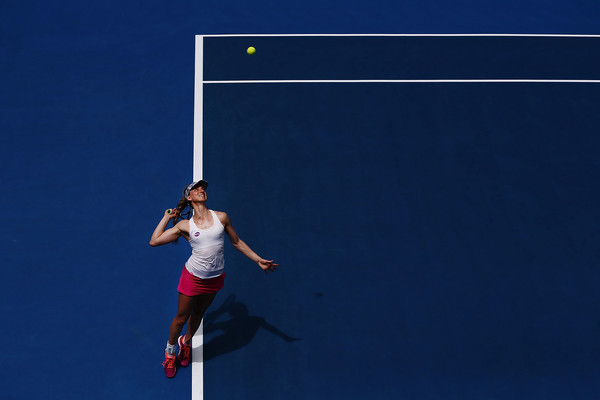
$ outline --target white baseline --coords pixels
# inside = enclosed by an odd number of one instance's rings
[[[600,83],[600,80],[585,80],[563,79],[447,79],[399,80],[362,80],[358,79],[356,80],[228,80],[204,81],[203,84],[288,84],[311,83]]]

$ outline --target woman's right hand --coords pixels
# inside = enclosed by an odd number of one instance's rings
[[[149,244],[152,246],[158,246],[173,242],[175,242],[182,234],[178,226],[176,225],[169,229],[165,230],[168,223],[170,219],[175,217],[178,213],[177,209],[168,209],[164,211],[164,215],[160,222],[159,222],[152,235]]]
[[[169,209],[165,210],[165,212],[164,216],[168,218],[169,219],[171,219],[177,216],[178,211],[175,207],[175,209]]]

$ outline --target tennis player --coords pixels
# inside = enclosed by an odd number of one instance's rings
[[[205,312],[213,301],[217,292],[224,286],[224,233],[228,236],[234,247],[253,261],[266,273],[275,271],[279,265],[272,260],[266,260],[257,255],[247,244],[238,237],[227,214],[223,212],[210,210],[206,207],[208,182],[201,180],[190,183],[184,190],[183,197],[175,210],[166,210],[153,233],[149,242],[151,246],[158,246],[177,241],[181,236],[190,242],[192,254],[183,268],[178,287],[179,296],[177,313],[170,326],[169,337],[165,351],[164,371],[168,378],[175,377],[178,359],[180,365],[184,367],[189,365],[191,358],[191,340],[200,325]],[[187,207],[192,209],[188,213],[188,219],[179,220]],[[186,322],[188,323],[186,334],[179,336]],[[166,229],[168,222],[173,219],[173,228]],[[176,347],[180,348],[176,357]]]

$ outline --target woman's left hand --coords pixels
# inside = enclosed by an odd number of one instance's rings
[[[261,269],[263,269],[267,274],[274,271],[278,269],[279,264],[275,264],[273,260],[267,260],[261,259],[257,261],[257,262]]]

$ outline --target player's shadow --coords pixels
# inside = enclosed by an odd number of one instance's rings
[[[207,361],[227,353],[240,349],[251,342],[260,328],[262,328],[278,336],[287,342],[293,342],[301,339],[291,337],[270,324],[263,317],[253,316],[249,315],[248,309],[246,305],[235,300],[235,295],[230,295],[225,301],[217,310],[207,313],[204,318],[204,327],[203,331],[205,337],[209,336],[216,331],[222,331],[222,334],[214,337],[204,344],[203,351],[203,360]],[[223,320],[218,319],[224,315],[229,315],[231,318]]]

